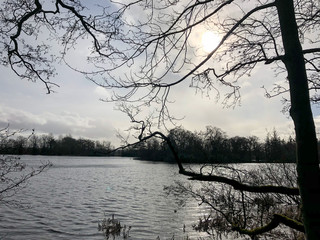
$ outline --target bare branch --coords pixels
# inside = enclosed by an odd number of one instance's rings
[[[228,177],[221,176],[210,174],[196,173],[191,171],[187,171],[183,166],[182,162],[177,152],[171,139],[161,132],[157,131],[150,134],[146,136],[142,137],[146,128],[144,121],[140,122],[134,121],[137,123],[143,124],[141,128],[140,127],[141,132],[138,138],[139,139],[137,142],[120,147],[113,150],[112,152],[127,148],[133,146],[157,136],[159,137],[167,143],[169,148],[172,153],[177,164],[179,168],[179,173],[183,175],[188,176],[190,180],[204,181],[207,182],[217,182],[226,184],[232,186],[236,190],[255,193],[275,193],[288,195],[299,196],[299,188],[280,186],[274,186],[270,185],[262,186],[257,186],[245,184],[237,180],[228,178]]]
[[[267,225],[257,228],[251,230],[245,229],[240,228],[242,227],[234,226],[232,229],[240,233],[241,234],[245,234],[250,236],[254,236],[269,232],[279,226],[279,224],[283,224],[291,228],[301,232],[304,232],[304,227],[302,223],[290,218],[280,214],[274,214],[273,218],[272,219]]]
[[[192,180],[205,181],[214,182],[218,182],[227,184],[231,186],[236,190],[259,193],[276,193],[288,195],[299,195],[299,190],[300,189],[281,186],[256,186],[244,184],[236,180],[221,176],[211,175],[205,175],[192,172],[188,171],[180,171],[181,174],[192,177],[188,179]]]

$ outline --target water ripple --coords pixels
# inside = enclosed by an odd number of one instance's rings
[[[177,170],[175,165],[161,163],[153,164],[146,162],[132,160],[128,158],[81,158],[29,156],[23,156],[21,159],[36,166],[41,161],[49,160],[54,165],[49,171],[33,178],[29,185],[16,196],[24,202],[30,204],[31,208],[23,209],[12,209],[5,206],[0,206],[0,238],[4,235],[6,240],[24,239],[28,240],[59,239],[75,239],[104,240],[102,233],[97,230],[98,222],[105,218],[109,218],[114,213],[121,223],[132,227],[130,240],[156,239],[157,235],[163,239],[167,239],[173,236],[185,236],[182,230],[184,223],[187,227],[189,236],[198,236],[198,233],[193,232],[191,225],[204,213],[195,202],[188,205],[188,209],[180,206],[177,198],[173,196],[167,196],[163,191],[163,186],[172,184],[174,180],[183,179],[180,175],[176,174]]]

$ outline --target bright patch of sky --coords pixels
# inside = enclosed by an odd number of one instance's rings
[[[74,137],[81,137],[93,139],[110,141],[115,145],[120,144],[116,136],[118,131],[125,131],[130,125],[130,119],[124,114],[115,110],[115,104],[99,101],[110,96],[111,92],[87,80],[80,74],[62,65],[57,65],[57,75],[52,81],[60,85],[53,94],[46,94],[45,86],[39,82],[35,83],[21,80],[8,68],[0,66],[1,77],[0,100],[0,129],[9,124],[11,129],[35,129],[36,134],[46,134],[51,133],[56,136],[70,134]],[[274,80],[274,71],[263,66],[257,68],[248,79],[242,79],[241,100],[241,105],[234,108],[224,108],[220,99],[217,104],[214,91],[210,92],[208,97],[188,87],[190,81],[171,89],[170,99],[175,101],[169,105],[172,114],[179,118],[183,118],[178,124],[191,131],[202,131],[209,125],[218,127],[225,131],[229,137],[236,136],[256,136],[263,140],[268,133],[276,129],[281,136],[286,137],[295,135],[291,119],[282,112],[281,96],[269,99],[264,96],[265,92],[262,86],[270,86]],[[78,60],[89,53],[89,45],[82,41],[72,53],[67,56],[69,62],[74,64],[73,66],[86,68],[85,62]],[[320,112],[318,108],[314,107],[316,125],[320,127]],[[193,44],[201,42],[201,34],[197,33]]]
[[[98,99],[109,97],[107,90],[88,81],[79,74],[62,66],[58,76],[60,87],[56,89],[56,93],[46,94],[43,84],[22,81],[7,68],[1,67],[2,81],[2,86],[0,90],[1,101],[0,106],[0,124],[2,128],[9,123],[11,129],[35,129],[36,133],[41,134],[51,133],[56,136],[70,134],[75,137],[81,137],[99,140],[109,140],[115,145],[120,144],[116,136],[118,130],[122,131],[127,129],[130,125],[129,118],[119,111],[114,110],[114,103],[106,103]],[[243,86],[241,105],[235,108],[225,108],[215,100],[213,91],[209,98],[186,86],[181,86],[173,90],[171,99],[175,99],[174,103],[170,105],[171,112],[177,117],[185,117],[179,123],[187,129],[194,131],[204,130],[206,126],[210,125],[218,127],[227,132],[228,136],[257,136],[262,139],[275,128],[282,136],[286,137],[293,134],[293,127],[290,119],[285,115],[281,113],[282,106],[279,98],[268,99],[264,97],[264,90],[260,88],[263,83],[272,80],[272,73],[268,74],[264,71],[259,71],[252,77],[259,78],[259,81],[249,81]],[[319,115],[315,123],[320,124]]]

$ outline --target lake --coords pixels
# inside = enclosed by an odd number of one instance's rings
[[[98,224],[104,217],[109,218],[113,215],[124,225],[131,226],[130,239],[156,239],[159,235],[160,239],[171,239],[173,235],[179,240],[188,235],[192,239],[207,236],[193,231],[192,226],[197,221],[199,216],[203,216],[206,212],[205,208],[199,206],[195,200],[189,200],[185,206],[181,206],[181,200],[184,196],[167,195],[163,189],[164,187],[173,184],[177,179],[186,181],[186,177],[179,175],[177,166],[172,164],[134,160],[130,158],[114,157],[107,157],[21,156],[21,160],[31,166],[36,166],[45,161],[50,161],[53,165],[49,170],[32,178],[27,187],[14,196],[27,208],[17,208],[0,205],[0,239],[7,240],[28,239],[32,240],[59,239],[82,239],[105,240],[103,234],[98,231]],[[182,229],[185,224],[185,233]]]

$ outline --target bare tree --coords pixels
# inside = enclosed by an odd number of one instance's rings
[[[194,226],[194,230],[203,231],[218,239],[221,235],[231,236],[240,234],[249,236],[252,239],[272,239],[299,239],[303,236],[304,228],[301,222],[301,201],[299,195],[285,195],[277,193],[252,193],[240,190],[236,191],[230,186],[221,183],[203,182],[196,184],[192,184],[179,181],[170,186],[166,186],[165,189],[168,194],[184,195],[186,200],[189,197],[195,198],[200,204],[208,207],[207,211]],[[267,184],[281,186],[286,186],[296,188],[296,172],[293,165],[287,164],[266,165],[262,164],[250,166],[250,169],[240,168],[234,165],[222,165],[206,166],[202,168],[202,172],[228,177],[252,185]]]
[[[303,223],[307,239],[320,239],[320,180],[316,133],[310,103],[319,99],[316,91],[319,84],[319,42],[320,10],[319,1],[305,0],[229,0],[150,1],[146,0],[128,1],[112,1],[101,6],[86,5],[78,0],[52,0],[50,3],[38,0],[3,1],[0,12],[1,20],[1,45],[4,50],[1,59],[3,64],[8,65],[20,76],[33,81],[38,79],[44,82],[49,94],[54,84],[50,80],[54,73],[52,62],[57,59],[67,61],[69,55],[80,41],[90,39],[92,44],[92,53],[88,58],[90,64],[83,70],[73,63],[68,63],[72,68],[85,74],[89,79],[103,87],[113,89],[115,95],[109,100],[134,102],[140,107],[157,104],[156,112],[159,122],[165,122],[172,119],[168,107],[170,91],[173,87],[190,80],[190,85],[198,90],[206,92],[213,90],[219,95],[224,87],[228,87],[230,91],[225,92],[224,103],[228,105],[235,105],[240,99],[240,78],[250,75],[253,69],[264,64],[276,67],[278,76],[284,79],[283,84],[275,83],[274,88],[267,92],[268,97],[289,92],[290,114],[295,125],[297,148],[297,165],[299,194],[302,200]],[[193,34],[200,29],[207,29],[219,32],[221,39],[217,46],[209,53],[200,52],[192,41]],[[57,58],[47,53],[52,42],[40,37],[41,33],[49,34],[50,40],[57,39],[61,55]],[[211,176],[192,173],[192,178],[218,181]],[[146,137],[146,125],[142,124],[140,138]],[[179,164],[180,172],[186,175],[190,175]],[[279,191],[267,186],[264,191]],[[160,134],[151,130],[150,136]],[[130,109],[129,114],[137,116]],[[233,185],[233,181],[224,183]]]
[[[10,205],[20,205],[18,200],[14,197],[16,193],[25,187],[28,183],[29,179],[37,175],[46,170],[51,166],[51,162],[44,163],[39,166],[35,168],[31,168],[27,166],[24,162],[20,161],[20,157],[9,155],[2,155],[0,158],[0,203]],[[10,132],[8,127],[4,127],[6,128],[0,129],[0,145],[4,141],[18,133],[16,132]]]

